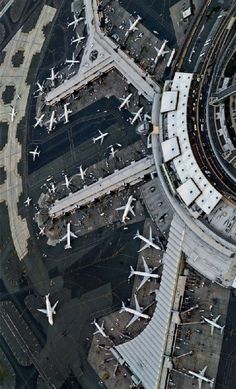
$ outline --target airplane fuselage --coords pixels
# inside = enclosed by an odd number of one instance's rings
[[[132,275],[138,275],[144,277],[154,278],[158,278],[161,277],[157,274],[154,274],[150,272],[150,273],[139,271],[132,271]]]
[[[215,322],[211,320],[204,317],[203,318],[207,323],[216,328],[222,331],[224,328],[224,326],[221,326]]]
[[[46,306],[48,321],[50,325],[53,325],[53,314],[51,304],[49,300],[49,295],[46,295]]]
[[[140,116],[143,110],[143,107],[141,107],[138,111],[134,116],[134,117],[131,122],[131,124],[134,124],[139,117],[140,119]]]
[[[124,106],[128,105],[129,102],[132,96],[132,93],[128,95],[121,104],[120,103],[119,110],[121,110]]]
[[[124,306],[123,310],[132,314],[136,316],[141,317],[145,319],[149,319],[149,315],[143,313],[131,308],[125,307]]]
[[[143,236],[139,234],[137,234],[137,237],[147,244],[150,246],[148,247],[152,247],[158,250],[160,250],[160,247],[148,239]]]
[[[197,373],[190,370],[189,369],[188,373],[198,379],[205,382],[210,383],[208,384],[213,385],[214,381],[214,379],[209,379],[202,375]]]
[[[122,222],[125,222],[126,219],[130,208],[133,200],[133,196],[131,195],[129,198],[124,211],[122,218]]]

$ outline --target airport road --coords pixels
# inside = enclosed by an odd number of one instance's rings
[[[6,174],[6,181],[0,186],[1,192],[0,201],[6,201],[8,205],[8,211],[12,236],[17,254],[20,260],[27,254],[27,241],[30,237],[27,225],[26,220],[21,218],[18,214],[17,204],[22,190],[22,179],[18,172],[18,164],[21,159],[22,151],[22,147],[17,138],[17,127],[25,114],[27,99],[30,87],[25,83],[28,71],[33,55],[41,50],[45,37],[43,33],[43,27],[47,25],[54,17],[56,10],[51,7],[45,6],[39,18],[36,26],[31,32],[26,35],[19,30],[10,43],[5,47],[6,53],[4,60],[0,67],[0,75],[2,82],[0,89],[2,93],[8,84],[15,85],[16,94],[23,95],[21,99],[14,103],[17,113],[13,123],[10,119],[11,108],[10,105],[2,105],[0,115],[2,121],[8,121],[9,127],[8,142],[0,153],[0,166],[5,168]],[[19,50],[24,51],[24,59],[22,65],[18,67],[13,67],[12,60],[13,55]],[[24,90],[24,94],[20,92]]]

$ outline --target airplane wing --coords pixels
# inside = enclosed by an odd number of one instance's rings
[[[74,233],[70,231],[70,236],[74,238],[78,238],[77,237]]]
[[[116,208],[117,211],[122,210],[126,209],[125,208],[125,206],[121,206],[123,207]]]
[[[215,326],[211,325],[211,335],[213,335],[214,331],[214,327]]]
[[[47,310],[45,309],[37,309],[38,311],[43,313],[47,315]]]
[[[132,206],[129,206],[129,211],[133,214],[131,215],[135,216],[135,214],[133,210]]]
[[[199,374],[202,376],[204,376],[207,369],[207,366],[206,366],[201,370],[200,369]]]
[[[200,378],[198,378],[198,383],[199,389],[203,388],[202,387],[202,379]]]
[[[65,235],[59,240],[60,242],[66,240],[67,238],[67,234]]]
[[[152,229],[150,225],[149,232],[149,239],[152,243],[153,242]]]
[[[101,140],[101,145],[103,143],[104,139],[104,137],[102,137]]]
[[[214,320],[213,318],[213,322],[216,323],[217,323],[217,322],[221,316],[222,315],[218,315]]]
[[[59,301],[59,300],[53,305],[52,310],[52,311],[55,315],[55,309]]]
[[[144,269],[146,273],[150,273],[149,267],[148,267],[146,262],[143,256],[142,257],[143,261]]]
[[[141,289],[142,286],[146,283],[149,278],[148,276],[143,276],[143,278],[137,289],[137,290]]]
[[[168,51],[163,51],[162,55],[164,55],[170,52]]]
[[[133,324],[138,318],[138,316],[134,315],[126,326],[127,329],[131,324]]]
[[[136,294],[134,294],[135,303],[135,307],[136,311],[141,312],[141,308],[138,302],[138,300]]]
[[[150,246],[147,242],[140,250],[137,251],[140,252],[141,252],[147,248],[151,247]]]
[[[130,19],[129,18],[129,23],[130,27],[131,27],[133,23],[132,23]]]

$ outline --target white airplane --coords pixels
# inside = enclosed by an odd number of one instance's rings
[[[24,202],[25,206],[28,207],[29,206],[32,199],[32,198],[27,197],[27,198]]]
[[[40,84],[38,80],[36,84],[38,87],[38,88],[34,93],[40,92],[39,93],[39,94],[43,94],[44,90],[43,92],[43,84],[45,83]]]
[[[128,200],[125,206],[123,206],[115,209],[117,210],[115,211],[124,210],[122,217],[122,222],[125,223],[126,223],[126,219],[129,219],[128,216],[129,211],[134,217],[135,215],[135,214],[133,210],[132,203],[133,200],[135,200],[132,195],[130,196],[129,196]]]
[[[207,366],[206,366],[201,370],[200,369],[199,373],[194,372],[190,370],[188,372],[190,375],[196,378],[197,378],[198,382],[199,389],[201,389],[203,381],[210,384],[211,389],[212,388],[214,384],[214,379],[209,379],[205,377],[205,372],[207,368]]]
[[[43,313],[47,315],[48,321],[50,325],[53,325],[53,315],[57,314],[56,313],[55,309],[59,301],[56,302],[52,308],[49,298],[50,293],[45,296],[46,300],[46,309],[37,309],[38,311]]]
[[[94,319],[94,321],[90,324],[94,324],[95,325],[97,329],[93,334],[94,335],[98,334],[100,333],[103,337],[108,338],[108,335],[105,334],[104,327],[104,320],[101,325],[101,327],[96,321],[96,319]]]
[[[36,146],[35,150],[28,152],[33,155],[33,161],[35,161],[37,155],[39,158],[40,152],[39,150],[38,152],[38,146]]]
[[[102,144],[104,139],[108,134],[109,133],[101,133],[103,132],[99,130],[99,134],[101,135],[97,136],[99,137],[93,138],[93,143],[95,143],[99,140],[100,140],[100,144]]]
[[[55,184],[53,183],[51,183],[51,188],[48,190],[52,193],[55,193],[57,188]]]
[[[66,186],[67,189],[71,189],[69,187],[72,181],[72,178],[70,179],[69,180],[67,175],[64,175],[65,181],[66,182],[61,185]]]
[[[76,43],[78,44],[76,46],[82,41],[86,38],[82,36],[80,36],[77,32],[77,38],[71,40],[71,44]]]
[[[70,224],[72,223],[68,222],[67,225],[67,231],[66,235],[62,237],[59,241],[61,242],[65,240],[67,240],[67,242],[65,246],[64,247],[65,249],[69,249],[72,248],[70,241],[71,243],[71,237],[76,238],[78,237],[72,232],[71,232],[70,228]]]
[[[124,302],[122,302],[122,306],[120,312],[120,313],[125,311],[126,312],[130,313],[134,315],[127,325],[126,324],[126,328],[127,328],[132,324],[138,319],[140,318],[149,319],[150,317],[149,315],[145,314],[142,313],[142,309],[139,305],[138,300],[136,294],[134,295],[135,303],[135,309],[129,308],[125,306]]]
[[[155,267],[150,269],[147,264],[143,256],[142,257],[144,267],[144,271],[135,271],[131,265],[130,267],[131,271],[129,276],[128,279],[135,275],[142,276],[143,278],[143,279],[137,289],[137,291],[151,278],[159,278],[161,277],[157,274],[153,274],[152,272],[158,267]]]
[[[129,107],[130,100],[132,96],[132,93],[131,93],[125,98],[120,98],[120,99],[122,102],[118,108],[121,112],[121,109],[126,106],[128,109]]]
[[[50,133],[52,131],[54,123],[56,124],[57,122],[55,118],[55,110],[53,110],[51,114],[50,120],[46,122],[49,123],[48,133]]]
[[[13,122],[15,117],[17,113],[15,110],[15,108],[11,106],[11,110],[12,108],[11,113],[8,114],[11,116],[11,121]]]
[[[206,323],[208,323],[211,327],[211,334],[212,336],[215,328],[216,328],[220,330],[222,335],[225,326],[220,326],[217,322],[221,316],[222,315],[218,315],[215,319],[212,320],[208,319],[203,316],[202,317]]]
[[[39,227],[40,231],[39,230],[39,235],[44,235],[45,233],[45,227]]]
[[[162,248],[154,243],[153,242],[152,229],[150,225],[149,230],[149,239],[141,235],[137,229],[137,232],[133,239],[134,239],[138,238],[144,242],[145,242],[145,245],[139,250],[137,251],[140,252],[144,250],[144,249],[152,247],[158,250],[162,250],[160,249]]]
[[[87,168],[83,170],[82,165],[80,165],[79,170],[80,168],[80,173],[76,174],[80,176],[83,181],[85,180],[85,178],[86,172],[88,168]]]
[[[135,26],[139,23],[138,22],[142,19],[139,15],[136,20],[132,23],[130,19],[129,20],[130,27],[129,28],[126,32],[125,34],[126,38],[128,36],[130,32],[138,30],[139,29]]]
[[[34,124],[34,128],[38,127],[37,126],[42,124],[42,119],[44,118],[45,114],[42,114],[39,118],[35,117],[36,123]]]
[[[72,59],[71,60],[67,59],[66,59],[65,63],[70,64],[68,68],[69,69],[71,69],[72,65],[73,67],[75,63],[80,63],[80,62],[79,60],[75,60],[75,55],[73,52],[72,57]]]
[[[49,79],[54,87],[55,84],[55,79],[56,79],[59,72],[55,73],[54,71],[54,67],[52,68],[51,69],[51,76],[47,78],[48,81]]]
[[[162,57],[164,57],[164,55],[170,52],[168,50],[164,50],[166,45],[168,41],[167,40],[163,40],[165,41],[163,42],[161,48],[159,49],[155,47],[155,49],[157,52],[157,54],[154,61],[155,65],[157,63],[159,58]]]
[[[131,121],[131,124],[134,124],[138,118],[139,119],[142,120],[141,114],[143,110],[143,107],[142,107],[136,112],[132,112],[132,115],[134,115],[134,117]]]
[[[74,13],[73,17],[74,15],[74,21],[73,21],[67,24],[69,25],[66,26],[71,27],[69,26],[74,26],[73,29],[75,29],[79,23],[79,22],[84,20],[84,17],[81,17],[77,18]]]
[[[68,103],[64,104],[64,112],[62,116],[63,117],[65,117],[64,125],[65,124],[69,122],[68,116],[71,112],[72,114],[72,111],[67,109],[67,108],[70,104],[71,103]]]

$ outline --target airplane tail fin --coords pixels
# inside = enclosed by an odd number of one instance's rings
[[[132,238],[134,239],[139,237],[139,230],[137,230],[136,235]]]
[[[73,247],[71,245],[67,244],[63,247],[66,249],[71,249]]]
[[[213,388],[214,384],[214,377],[210,382],[210,387]]]
[[[220,331],[221,333],[222,334],[224,330],[225,326],[226,325],[222,326]]]
[[[130,276],[129,274],[128,279],[130,279],[134,274],[134,270],[132,266],[130,266],[130,271],[131,269]]]
[[[92,138],[94,144],[95,142],[96,144],[96,139],[94,138]]]
[[[123,301],[122,300],[122,305],[120,310],[119,313],[121,313],[125,311],[125,305]]]

